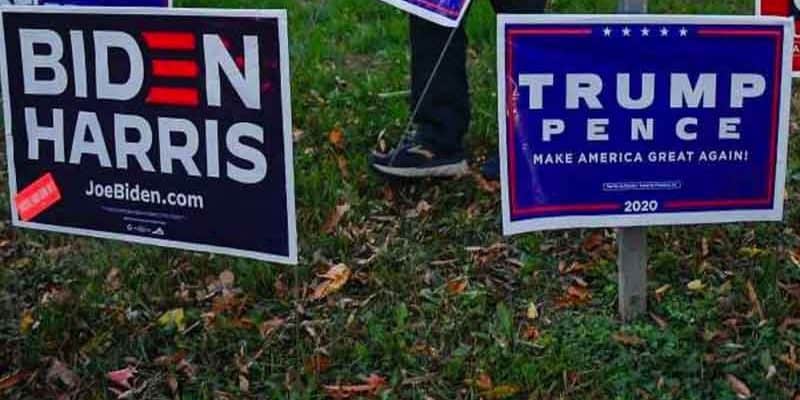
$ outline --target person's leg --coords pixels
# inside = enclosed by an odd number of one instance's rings
[[[410,22],[411,71],[412,94],[411,99],[411,113],[419,102],[419,107],[413,122],[416,123],[418,139],[431,146],[434,151],[444,154],[452,154],[463,153],[463,137],[468,129],[470,120],[470,102],[466,63],[467,38],[463,25],[455,30],[432,23],[411,15]],[[434,78],[429,79],[440,56],[441,62]],[[451,33],[453,37],[443,57],[442,53]],[[430,82],[427,92],[422,98],[425,87]]]
[[[468,169],[463,148],[463,137],[468,129],[470,118],[470,104],[466,66],[467,37],[463,27],[447,28],[414,16],[410,16],[411,86],[410,112],[416,111],[413,120],[416,130],[413,135],[388,154],[373,153],[371,163],[376,170],[389,175],[408,177],[439,176],[452,176],[467,173]],[[441,56],[441,62],[434,77],[430,78]]]

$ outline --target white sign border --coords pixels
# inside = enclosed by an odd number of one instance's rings
[[[456,20],[451,19],[422,7],[409,3],[403,0],[381,0],[384,2],[394,6],[402,10],[419,17],[446,27],[455,28],[459,26],[467,11],[469,9],[471,0],[466,0],[461,12]]]
[[[501,174],[502,214],[504,236],[528,232],[559,229],[613,227],[725,223],[756,221],[782,221],[783,215],[787,162],[788,136],[792,80],[791,75],[794,32],[794,20],[787,17],[717,16],[665,15],[521,15],[499,14],[497,18],[497,58],[499,139]],[[598,216],[575,216],[547,217],[517,221],[511,221],[509,187],[505,183],[509,182],[506,114],[505,41],[505,29],[508,24],[600,24],[605,23],[656,24],[661,23],[695,25],[707,24],[784,26],[783,58],[779,123],[778,130],[778,148],[775,175],[774,200],[772,210],[740,210],[673,213],[623,214],[613,214]]]
[[[108,239],[194,251],[215,253],[243,257],[263,261],[294,265],[298,264],[297,231],[295,209],[295,196],[291,106],[290,61],[288,38],[288,20],[286,10],[254,10],[238,9],[234,10],[166,8],[160,7],[98,7],[76,6],[50,7],[32,6],[0,6],[0,76],[2,82],[5,131],[12,224],[18,227]],[[277,19],[280,46],[281,80],[283,119],[284,164],[286,188],[288,241],[288,256],[271,254],[232,248],[153,238],[87,229],[21,221],[13,201],[17,192],[12,132],[13,132],[10,104],[7,100],[9,83],[6,59],[4,19],[6,13],[78,14],[153,15],[210,17],[257,17]]]

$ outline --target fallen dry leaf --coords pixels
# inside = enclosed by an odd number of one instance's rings
[[[328,135],[328,140],[336,149],[341,150],[344,148],[344,134],[340,127],[336,127],[330,131]]]
[[[535,320],[538,319],[539,315],[538,309],[535,303],[531,302],[528,306],[526,314],[527,318],[531,320]]]
[[[348,399],[357,396],[373,396],[378,394],[381,390],[387,386],[386,379],[376,374],[372,374],[364,380],[364,384],[356,385],[324,385],[323,388],[328,396],[334,399]]]
[[[259,331],[262,337],[266,339],[268,337],[277,329],[286,324],[285,319],[280,318],[276,317],[271,319],[267,321],[262,322],[259,327]]]
[[[726,378],[731,388],[736,394],[738,398],[743,399],[747,399],[751,397],[752,393],[748,386],[738,378],[731,374],[726,374]]]
[[[348,165],[348,161],[345,157],[341,155],[337,155],[336,160],[337,158],[337,165],[340,172],[343,178],[349,178],[350,175]]]
[[[706,286],[701,280],[697,279],[690,282],[687,285],[688,290],[695,292],[699,292],[705,290]]]
[[[333,233],[346,213],[350,210],[350,203],[342,202],[335,207],[326,220],[321,229],[323,233],[329,234]]]
[[[30,377],[32,373],[28,371],[20,371],[0,378],[0,393],[3,391],[13,387]]]
[[[305,360],[304,365],[304,369],[308,374],[318,375],[327,371],[330,367],[331,362],[330,358],[324,355],[320,354],[316,354]]]
[[[301,140],[305,133],[305,131],[296,127],[294,127],[292,132],[293,142],[297,143]]]
[[[119,370],[110,372],[106,374],[107,378],[116,385],[126,389],[132,388],[130,380],[134,377],[137,372],[137,368],[128,366],[130,367]]]
[[[760,302],[756,291],[751,281],[749,279],[746,283],[746,291],[748,299],[753,307],[753,311],[757,314],[761,321],[765,320],[765,316]]]
[[[219,274],[219,280],[223,287],[227,289],[233,288],[235,280],[235,276],[234,273],[229,270],[225,270]]]
[[[612,339],[617,342],[626,346],[643,346],[646,342],[642,339],[635,335],[629,334],[622,332],[617,332],[612,335]]]
[[[529,341],[536,341],[541,335],[541,334],[538,328],[534,326],[528,326],[523,333],[523,338],[524,338]]]
[[[468,284],[468,278],[459,278],[448,281],[446,285],[447,291],[450,295],[458,295],[464,292]]]
[[[19,330],[22,335],[27,335],[31,330],[35,322],[32,311],[30,310],[25,310],[20,318],[19,326]]]
[[[497,400],[510,398],[518,394],[521,390],[519,386],[513,385],[498,385],[490,390],[482,393],[483,397],[488,400]]]
[[[167,311],[157,320],[159,324],[164,327],[174,327],[180,331],[185,330],[185,316],[183,308],[178,308]]]
[[[46,374],[46,381],[52,385],[59,381],[68,388],[72,388],[77,386],[80,380],[77,374],[72,371],[62,362],[54,358]]]
[[[116,267],[112,267],[106,276],[105,280],[105,284],[106,288],[109,292],[113,292],[118,291],[121,287],[121,273],[120,269]]]
[[[319,277],[326,279],[316,287],[311,297],[312,300],[319,300],[341,289],[351,277],[351,270],[346,264],[337,264],[329,269],[326,273]]]

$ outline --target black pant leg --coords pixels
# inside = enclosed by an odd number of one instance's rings
[[[468,129],[470,120],[470,99],[466,66],[467,37],[463,27],[459,27],[455,32],[452,41],[428,90],[420,105],[414,121],[418,129],[418,138],[438,152],[444,154],[463,152],[463,137]],[[453,28],[444,27],[411,15],[410,22],[412,100],[412,109],[418,103],[430,76]]]
[[[548,0],[492,0],[492,4],[496,12],[501,13],[543,13]]]
[[[455,153],[463,151],[463,138],[469,127],[471,114],[470,96],[466,66],[467,37],[462,24],[457,30],[425,97],[424,97],[414,120],[418,127],[418,138],[442,153]],[[411,15],[410,20],[412,95],[412,109],[418,102],[434,67],[452,30]],[[540,13],[544,11],[546,0],[491,0],[496,11],[507,13]]]

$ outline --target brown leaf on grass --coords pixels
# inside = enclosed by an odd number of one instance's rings
[[[665,284],[655,290],[655,296],[657,301],[659,302],[663,301],[663,299],[668,291],[671,289],[671,285],[667,284]]]
[[[447,292],[451,295],[458,295],[464,292],[469,282],[467,278],[457,278],[447,282],[446,286]]]
[[[120,269],[116,267],[112,267],[106,276],[105,281],[105,286],[108,292],[114,292],[118,291],[121,287],[121,273]]]
[[[327,297],[327,296],[340,290],[348,281],[352,275],[350,268],[344,264],[338,264],[333,266],[324,274],[319,276],[325,279],[314,290],[311,297],[312,300],[318,300]]]
[[[29,378],[33,373],[29,371],[19,371],[17,372],[0,378],[0,393],[19,384],[21,382]]]
[[[612,339],[617,342],[626,346],[638,347],[643,345],[647,342],[635,335],[629,334],[622,332],[616,332],[612,335]]]
[[[793,371],[796,372],[800,372],[800,363],[794,358],[788,355],[782,355],[778,357],[785,365]]]
[[[481,373],[475,381],[475,386],[482,391],[491,390],[494,386],[491,376],[484,372],[485,373]]]
[[[348,160],[343,156],[341,155],[337,155],[336,159],[337,161],[337,165],[341,175],[344,178],[349,178],[350,176],[348,164]]]
[[[33,312],[30,310],[24,310],[20,318],[19,326],[19,330],[22,335],[27,335],[32,329],[36,322],[33,316]]]
[[[473,173],[472,175],[477,184],[479,189],[484,192],[493,194],[498,192],[500,189],[500,182],[489,181],[484,178],[480,173]]]
[[[334,399],[349,399],[358,396],[374,396],[380,393],[387,385],[386,379],[376,374],[372,374],[365,379],[363,384],[355,385],[324,385],[323,388],[328,396]]]
[[[726,374],[726,378],[731,388],[736,394],[738,398],[743,399],[747,399],[751,397],[752,393],[748,386],[745,383],[735,376],[731,374]]]
[[[573,284],[568,287],[565,294],[556,299],[556,308],[563,308],[588,304],[592,297],[590,290],[586,287],[581,286],[577,284]]]
[[[666,329],[669,325],[667,321],[663,318],[654,313],[650,312],[652,313],[649,313],[650,316],[658,326],[662,329]]]
[[[338,150],[344,150],[345,140],[343,131],[339,127],[335,127],[329,132],[328,137],[329,142]]]
[[[62,362],[53,358],[51,364],[46,374],[46,381],[52,385],[59,382],[69,388],[73,388],[77,386],[80,380],[77,374],[72,371]]]
[[[561,275],[574,274],[580,273],[586,270],[586,265],[578,262],[573,262],[569,265],[564,261],[560,261],[558,265],[558,270]]]
[[[233,288],[235,281],[235,277],[234,273],[229,270],[225,270],[219,274],[219,280],[223,287],[228,289]]]
[[[596,231],[592,233],[583,240],[582,247],[583,250],[588,253],[592,253],[596,250],[600,248],[604,243],[604,233]]]
[[[259,331],[262,337],[266,339],[276,330],[286,324],[286,320],[282,318],[277,317],[271,319],[267,321],[263,321],[259,327]]]
[[[132,387],[130,380],[134,378],[136,373],[138,372],[136,368],[130,366],[123,369],[110,372],[107,373],[106,376],[112,383],[122,388],[131,389]]]
[[[779,331],[782,333],[785,333],[790,329],[795,326],[800,325],[800,318],[785,318],[779,327]]]
[[[524,339],[525,339],[532,342],[536,341],[541,335],[540,331],[539,330],[536,326],[528,326],[524,331],[522,335]]]
[[[513,385],[498,385],[490,390],[482,393],[483,397],[488,400],[496,400],[507,399],[518,394],[521,390],[519,386]]]
[[[301,140],[305,133],[305,131],[294,126],[292,132],[293,142],[297,143]]]
[[[763,310],[756,291],[751,281],[749,279],[746,283],[746,289],[747,297],[751,304],[754,312],[758,315],[760,321],[764,321],[765,319],[764,311]]]
[[[330,358],[322,354],[315,354],[304,361],[304,370],[309,374],[318,375],[327,371],[330,367],[331,362]]]
[[[334,232],[338,226],[340,222],[344,216],[350,209],[350,203],[342,202],[335,207],[329,215],[321,229],[323,233],[330,234]]]

